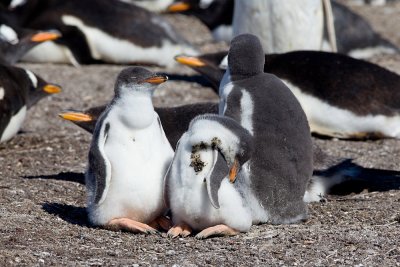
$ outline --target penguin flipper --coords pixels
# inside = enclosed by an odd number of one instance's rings
[[[89,167],[87,177],[91,181],[86,181],[93,185],[93,199],[95,204],[99,205],[105,200],[111,179],[111,164],[106,155],[104,151],[104,147],[107,140],[108,134],[110,128],[110,124],[108,123],[100,123],[101,127],[96,127],[94,135],[93,140],[89,153]]]
[[[213,160],[211,168],[205,178],[207,186],[207,190],[210,201],[214,208],[219,209],[220,205],[219,206],[218,193],[219,189],[221,185],[223,179],[228,176],[230,170],[227,163],[225,159],[221,153],[218,149],[212,149],[213,156]]]
[[[164,203],[166,207],[170,207],[169,196],[169,181],[171,173],[170,173],[172,166],[175,161],[177,157],[180,141],[181,140],[180,138],[177,142],[175,150],[174,156],[168,168],[164,177],[163,186],[163,197]]]

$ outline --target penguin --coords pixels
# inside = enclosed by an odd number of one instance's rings
[[[172,147],[175,147],[179,139],[185,131],[187,131],[190,121],[198,115],[209,113],[218,113],[218,103],[206,102],[204,103],[198,103],[172,107],[156,107],[154,108],[159,117],[164,129],[166,136]],[[106,108],[106,106],[97,106],[82,111],[76,110],[70,110],[60,113],[59,116],[64,119],[72,122],[90,133],[93,133],[95,125],[99,116]]]
[[[48,95],[61,92],[61,88],[57,85],[45,82],[41,77],[26,69],[10,66],[0,65],[0,142],[4,142],[8,141],[17,134],[27,114],[28,109],[44,97]]]
[[[264,72],[274,74],[284,82],[295,95],[306,113],[312,132],[318,135],[346,139],[360,140],[384,138],[400,138],[400,107],[396,99],[400,96],[397,89],[400,85],[400,76],[384,68],[369,62],[334,53],[315,51],[295,51],[289,53],[265,55]],[[222,80],[224,70],[218,67],[224,67],[226,59],[221,60],[223,52],[197,57],[177,56],[176,61],[189,66],[203,74],[215,84]],[[217,91],[216,87],[212,88]]]
[[[190,44],[165,20],[160,16],[137,6],[119,1],[99,0],[73,0],[69,1],[57,0],[32,0],[27,2],[22,2],[14,6],[10,12],[18,22],[22,26],[34,29],[54,29],[60,31],[63,37],[54,42],[48,42],[33,49],[22,59],[33,62],[46,62],[69,63],[76,65],[106,62],[107,63],[124,64],[141,63],[165,66],[170,66],[174,64],[173,55],[187,51],[191,51],[197,55],[198,51]]]
[[[174,0],[119,0],[119,1],[127,3],[136,5],[146,9],[152,12],[162,13],[163,12],[167,11],[168,7],[172,4],[173,4]]]
[[[226,144],[226,150],[222,145],[220,163],[223,157],[226,161],[225,168],[216,167],[222,163],[211,164],[210,169],[218,174],[214,184],[227,176],[233,182],[235,177],[243,183],[243,190],[235,195],[245,199],[242,203],[232,200],[232,194],[226,194],[227,198],[222,199],[222,185],[207,190],[212,192],[207,195],[218,195],[218,203],[213,196],[214,208],[218,208],[218,204],[234,201],[240,210],[240,204],[246,208],[251,219],[251,224],[268,222],[272,224],[296,223],[307,219],[307,208],[303,198],[313,170],[312,145],[310,131],[305,114],[296,98],[286,86],[275,75],[263,73],[264,61],[262,45],[256,36],[249,34],[244,34],[236,37],[232,40],[228,58],[228,67],[220,87],[219,115],[232,119],[242,128],[248,131],[252,145],[241,146],[241,141],[246,139],[244,134],[234,134],[236,131],[222,131],[219,127],[206,123],[193,130],[193,141],[189,138],[188,142],[182,141],[183,151],[191,150],[184,144],[199,144],[201,150],[204,140],[206,149],[209,140],[214,140],[215,144]],[[237,213],[230,210],[226,215],[225,221],[213,220],[205,225],[207,229],[200,229],[199,238],[204,238],[216,235],[229,235],[248,230],[249,226],[238,229],[224,224],[227,220],[233,221],[238,220]],[[174,209],[172,202],[179,202],[184,206],[184,200],[181,195],[172,193],[169,179],[180,179],[178,175],[185,176],[187,164],[181,164],[179,149],[182,143],[178,143],[178,151],[171,165],[164,188],[169,188],[167,194],[174,219]],[[175,212],[179,218],[177,223],[169,232],[171,236],[186,235],[187,225],[189,219],[177,208]],[[192,147],[193,168],[196,172],[196,166],[203,166],[202,154],[196,155],[196,147]],[[194,216],[194,220],[205,221],[209,220],[213,216],[206,216],[209,206],[204,209],[203,217]],[[211,158],[208,155],[216,153],[206,150],[207,163],[215,162],[215,157]],[[239,141],[234,138],[225,138],[226,135],[240,136]],[[246,155],[249,150],[249,156],[240,161],[239,155]],[[254,146],[253,152],[246,147]],[[198,133],[197,129],[208,129]],[[183,157],[188,157],[188,153],[182,153]],[[232,148],[231,143],[237,145]],[[200,208],[202,203],[197,203]]]
[[[157,224],[163,225],[160,221],[165,210],[162,194],[163,179],[173,155],[173,150],[165,136],[160,120],[152,104],[152,95],[157,86],[167,80],[167,76],[153,73],[141,67],[130,67],[123,70],[118,76],[115,86],[115,95],[108,107],[100,116],[96,124],[88,156],[88,166],[85,176],[88,199],[87,204],[88,217],[91,224],[113,230],[124,230],[136,233],[156,233]]]
[[[352,10],[336,1],[331,1],[334,20],[334,25],[337,44],[337,52],[361,59],[368,58],[381,54],[392,54],[400,52],[399,48],[391,42],[375,32],[371,25],[361,16],[354,12]],[[186,0],[176,2],[169,7],[169,12],[178,12],[196,17],[206,25],[210,29],[215,40],[229,43],[233,36],[232,24],[234,7],[233,6],[233,0],[214,0],[208,5],[201,5],[198,0]],[[324,27],[324,38],[322,50],[329,52],[333,50],[328,41],[327,27]]]
[[[43,42],[48,41],[56,40],[61,36],[59,32],[53,31],[49,32],[41,31],[36,31],[27,29],[23,29],[15,26],[8,25],[4,23],[0,25],[0,63],[4,64],[13,65],[23,57],[29,50]]]

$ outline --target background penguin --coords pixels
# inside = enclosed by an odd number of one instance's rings
[[[337,52],[357,58],[368,58],[380,54],[385,54],[400,53],[399,48],[376,32],[364,18],[345,6],[335,1],[331,1],[334,20],[334,25],[336,36]],[[215,40],[229,42],[233,37],[232,23],[234,6],[233,5],[233,0],[216,0],[203,9],[197,0],[185,0],[174,4],[169,7],[170,12],[181,12],[184,14],[196,16],[200,20],[211,30]],[[324,40],[322,50],[327,51],[332,51],[332,47],[329,45],[327,30],[325,25],[324,30]]]
[[[105,62],[122,64],[141,63],[164,65],[174,65],[173,56],[178,53],[193,51],[196,55],[197,51],[188,42],[182,38],[171,25],[158,15],[136,6],[119,1],[99,0],[73,0],[69,1],[57,0],[32,0],[16,6],[11,12],[17,22],[22,26],[34,29],[56,29],[64,36],[54,43],[47,43],[37,47],[27,54],[23,60],[37,62],[54,62],[71,63],[75,65],[89,63]]]
[[[143,233],[155,233],[154,223],[158,222],[165,209],[162,198],[162,190],[163,178],[173,155],[173,151],[165,136],[160,120],[152,105],[152,94],[157,85],[166,81],[167,77],[163,75],[157,75],[143,68],[133,67],[123,70],[118,76],[115,87],[115,97],[97,122],[89,153],[89,163],[86,175],[86,182],[88,197],[88,203],[87,207],[90,222],[95,225],[103,226],[115,230],[124,230]]]
[[[119,1],[127,3],[136,5],[146,9],[153,12],[162,12],[166,11],[169,6],[175,1],[173,0],[119,0]]]
[[[187,131],[190,121],[198,115],[209,113],[218,113],[218,103],[198,103],[172,107],[156,107],[154,108],[159,117],[164,129],[166,136],[172,147],[175,147],[178,141],[184,132]],[[82,111],[74,110],[62,112],[59,116],[76,124],[90,133],[93,133],[97,120],[100,115],[106,108],[106,106],[98,106]]]
[[[312,174],[312,145],[310,133],[306,117],[295,97],[285,85],[274,75],[263,73],[264,59],[262,45],[255,35],[244,34],[236,37],[232,40],[228,58],[229,66],[220,89],[220,104],[219,113],[234,120],[250,133],[254,146],[254,150],[249,160],[241,166],[242,171],[238,176],[244,183],[244,197],[247,201],[246,205],[250,208],[250,221],[254,223],[269,222],[275,224],[298,222],[307,218],[307,210],[303,199],[308,182]],[[212,228],[200,237],[219,234],[235,233],[224,228]],[[212,136],[217,135],[217,143],[224,143],[224,138],[219,139],[218,135],[226,136],[225,132],[216,131],[207,133]],[[234,160],[230,159],[228,165],[233,173],[230,177],[236,176]],[[230,212],[231,220],[237,219],[236,212]],[[186,227],[177,224],[178,234],[182,233],[181,229]],[[202,138],[194,138],[195,143],[201,143]],[[180,167],[178,162],[178,172],[186,167]],[[227,170],[219,172],[218,177]],[[200,221],[203,217],[194,218]],[[204,124],[201,129],[205,128]]]
[[[50,94],[57,93],[61,91],[60,87],[46,82],[38,76],[31,72],[31,71],[16,67],[0,65],[0,142],[4,142],[9,140],[17,134],[27,114],[27,110],[44,97]]]
[[[264,72],[271,73],[282,79],[295,95],[306,113],[312,132],[321,135],[349,139],[384,138],[382,137],[400,138],[400,126],[399,102],[395,99],[399,99],[400,76],[378,65],[339,54],[314,51],[297,51],[288,53],[265,55],[265,61]],[[224,60],[220,61],[223,54],[222,52],[199,57],[187,57],[183,56],[177,57],[178,62],[188,65],[203,74],[215,84],[222,80],[223,70],[217,66],[225,66]]]
[[[174,227],[169,230],[168,237],[188,236],[193,230],[202,231],[195,236],[198,238],[205,238],[216,235],[232,235],[249,230],[252,224],[261,222],[252,215],[251,199],[247,199],[249,195],[247,182],[240,169],[251,157],[253,150],[253,137],[249,132],[233,119],[215,114],[205,114],[197,117],[191,122],[188,132],[183,135],[178,144],[174,158],[165,181],[164,190],[164,197],[171,211]]]
[[[37,31],[15,27],[5,24],[0,24],[0,62],[3,64],[7,64],[12,65],[18,61],[22,57],[31,49],[42,42],[54,40],[60,37],[60,34],[56,32],[49,32]]]

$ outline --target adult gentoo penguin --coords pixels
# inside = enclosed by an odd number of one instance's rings
[[[54,42],[43,44],[30,51],[23,59],[29,61],[63,62],[78,64],[105,62],[121,64],[141,63],[163,65],[174,65],[173,55],[187,51],[197,52],[169,23],[160,16],[150,12],[140,7],[119,1],[99,0],[72,0],[68,1],[58,0],[31,0],[15,6],[11,12],[15,19],[23,26],[35,29],[55,29],[61,32],[63,37]]]
[[[399,48],[376,32],[370,24],[361,16],[354,12],[346,6],[335,1],[331,1],[335,32],[336,36],[337,52],[349,55],[355,58],[365,58],[380,54],[390,54],[400,52]],[[233,37],[232,21],[234,9],[233,0],[215,0],[207,5],[201,4],[200,0],[185,0],[176,2],[169,7],[170,12],[180,12],[184,14],[195,16],[205,24],[212,32],[214,39],[229,42]],[[327,27],[325,22],[324,31],[324,39],[322,47],[322,51],[332,51],[332,48],[328,41]]]
[[[198,115],[209,113],[218,113],[218,103],[204,102],[206,103],[198,103],[172,107],[156,107],[154,108],[160,119],[167,138],[169,141],[172,147],[175,147],[178,141],[184,132],[187,131],[190,121]],[[90,133],[93,133],[97,120],[100,115],[106,108],[106,106],[98,106],[81,111],[77,110],[70,110],[60,113],[59,116],[64,119],[72,122]]]
[[[17,134],[27,114],[27,110],[44,97],[50,94],[58,93],[62,90],[59,86],[45,82],[43,79],[28,70],[16,67],[0,65],[0,142],[4,142],[9,140]]]
[[[0,62],[3,64],[7,64],[12,65],[25,55],[28,51],[42,42],[55,40],[61,36],[58,32],[47,32],[24,29],[17,26],[13,26],[2,23],[0,26]]]
[[[156,87],[167,80],[166,75],[158,75],[139,67],[130,67],[120,72],[115,85],[115,96],[106,110],[102,114],[97,122],[89,152],[86,179],[88,198],[87,207],[90,223],[115,230],[125,230],[140,233],[153,233],[157,224],[165,209],[162,197],[163,179],[168,166],[173,156],[173,151],[165,135],[159,118],[152,105],[152,95]]]
[[[191,128],[188,139],[182,139],[166,180],[167,193],[173,217],[178,216],[178,220],[170,232],[171,236],[186,235],[188,226],[197,230],[203,230],[198,237],[202,238],[214,235],[231,234],[248,230],[248,226],[238,229],[229,225],[238,219],[237,212],[222,212],[223,203],[232,201],[232,193],[222,194],[222,188],[195,187],[202,192],[197,194],[198,198],[193,197],[191,202],[181,194],[175,194],[174,190],[178,190],[170,180],[175,179],[183,181],[187,173],[186,168],[193,168],[192,177],[208,163],[212,166],[210,171],[217,173],[216,184],[227,176],[232,182],[237,175],[236,181],[242,181],[236,190],[236,197],[242,197],[242,202],[234,200],[239,209],[243,208],[252,223],[270,222],[274,224],[298,222],[307,218],[307,210],[303,198],[313,170],[311,137],[306,117],[299,103],[287,87],[275,76],[263,72],[264,62],[263,49],[258,38],[254,35],[244,34],[236,37],[232,40],[228,58],[228,68],[223,82],[220,87],[220,103],[219,114],[234,120],[243,131],[247,131],[255,150],[251,153],[248,145],[241,146],[243,140],[247,140],[244,135],[219,121],[219,127],[208,121],[198,127]],[[217,151],[207,151],[209,142],[218,149],[225,158],[219,157],[219,161],[209,157]],[[217,193],[223,220],[212,215],[209,209],[219,207],[215,201]],[[189,210],[193,210],[199,208],[202,216],[193,216]],[[187,161],[189,156],[192,160],[192,167],[181,163]],[[192,220],[205,222],[203,224],[191,225]],[[203,158],[203,153],[195,154],[203,149],[208,156]],[[212,201],[206,198],[208,190],[212,196]],[[203,205],[206,200],[215,205]],[[186,153],[179,153],[181,145]],[[195,206],[186,209],[191,204]],[[209,227],[204,230],[198,228]]]
[[[271,73],[279,77],[291,90],[297,98],[306,113],[312,133],[345,139],[386,138],[400,138],[400,103],[395,100],[399,98],[400,76],[375,64],[334,53],[313,51],[296,51],[288,53],[265,55],[264,72]],[[198,57],[177,56],[178,62],[188,65],[210,79],[212,84],[219,84],[225,71],[219,67],[224,67],[226,60],[222,60],[224,52]]]

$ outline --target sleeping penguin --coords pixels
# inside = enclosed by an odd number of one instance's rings
[[[196,54],[197,50],[192,46],[166,21],[161,16],[152,13],[140,7],[119,1],[101,0],[32,0],[14,5],[10,12],[14,19],[22,26],[34,29],[55,29],[62,33],[62,38],[56,41],[43,44],[30,51],[24,58],[24,61],[70,63],[75,65],[104,62],[120,64],[142,63],[169,66],[174,64],[173,55],[191,51]]]
[[[245,34],[236,37],[232,40],[228,58],[228,67],[220,87],[219,120],[210,115],[196,119],[192,123],[187,134],[183,135],[167,176],[164,188],[167,202],[170,206],[175,225],[169,232],[170,237],[185,236],[193,229],[200,232],[196,237],[203,238],[218,235],[232,235],[249,229],[252,224],[269,222],[273,224],[294,223],[307,219],[307,208],[303,200],[313,169],[311,135],[305,114],[295,97],[287,87],[275,76],[263,72],[264,64],[263,49],[259,40],[255,35]],[[236,187],[228,184],[235,181],[239,184]],[[188,166],[188,159],[193,162]],[[233,211],[232,206],[238,208]],[[224,120],[235,121],[230,123]]]
[[[42,98],[51,94],[58,93],[62,90],[60,87],[56,85],[47,83],[41,78],[28,70],[16,67],[0,65],[0,142],[4,142],[9,140],[16,135],[19,130],[20,129],[29,109]]]
[[[314,51],[296,51],[288,53],[265,55],[264,72],[274,74],[284,82],[295,95],[306,113],[312,132],[320,135],[348,139],[391,138],[400,138],[400,126],[399,102],[395,99],[399,99],[400,76],[375,64],[334,53]],[[223,52],[198,57],[180,56],[176,57],[177,61],[191,67],[209,79],[214,86],[215,91],[223,76],[226,60]]]
[[[157,86],[167,80],[166,75],[158,75],[139,67],[130,67],[120,72],[115,85],[115,96],[107,108],[100,116],[95,128],[88,156],[88,167],[86,173],[86,185],[88,197],[87,206],[89,219],[92,224],[114,230],[124,230],[136,233],[155,233],[159,226],[164,227],[162,216],[165,211],[162,195],[163,185],[163,178],[173,156],[173,151],[166,137],[159,118],[152,105],[152,95]]]

